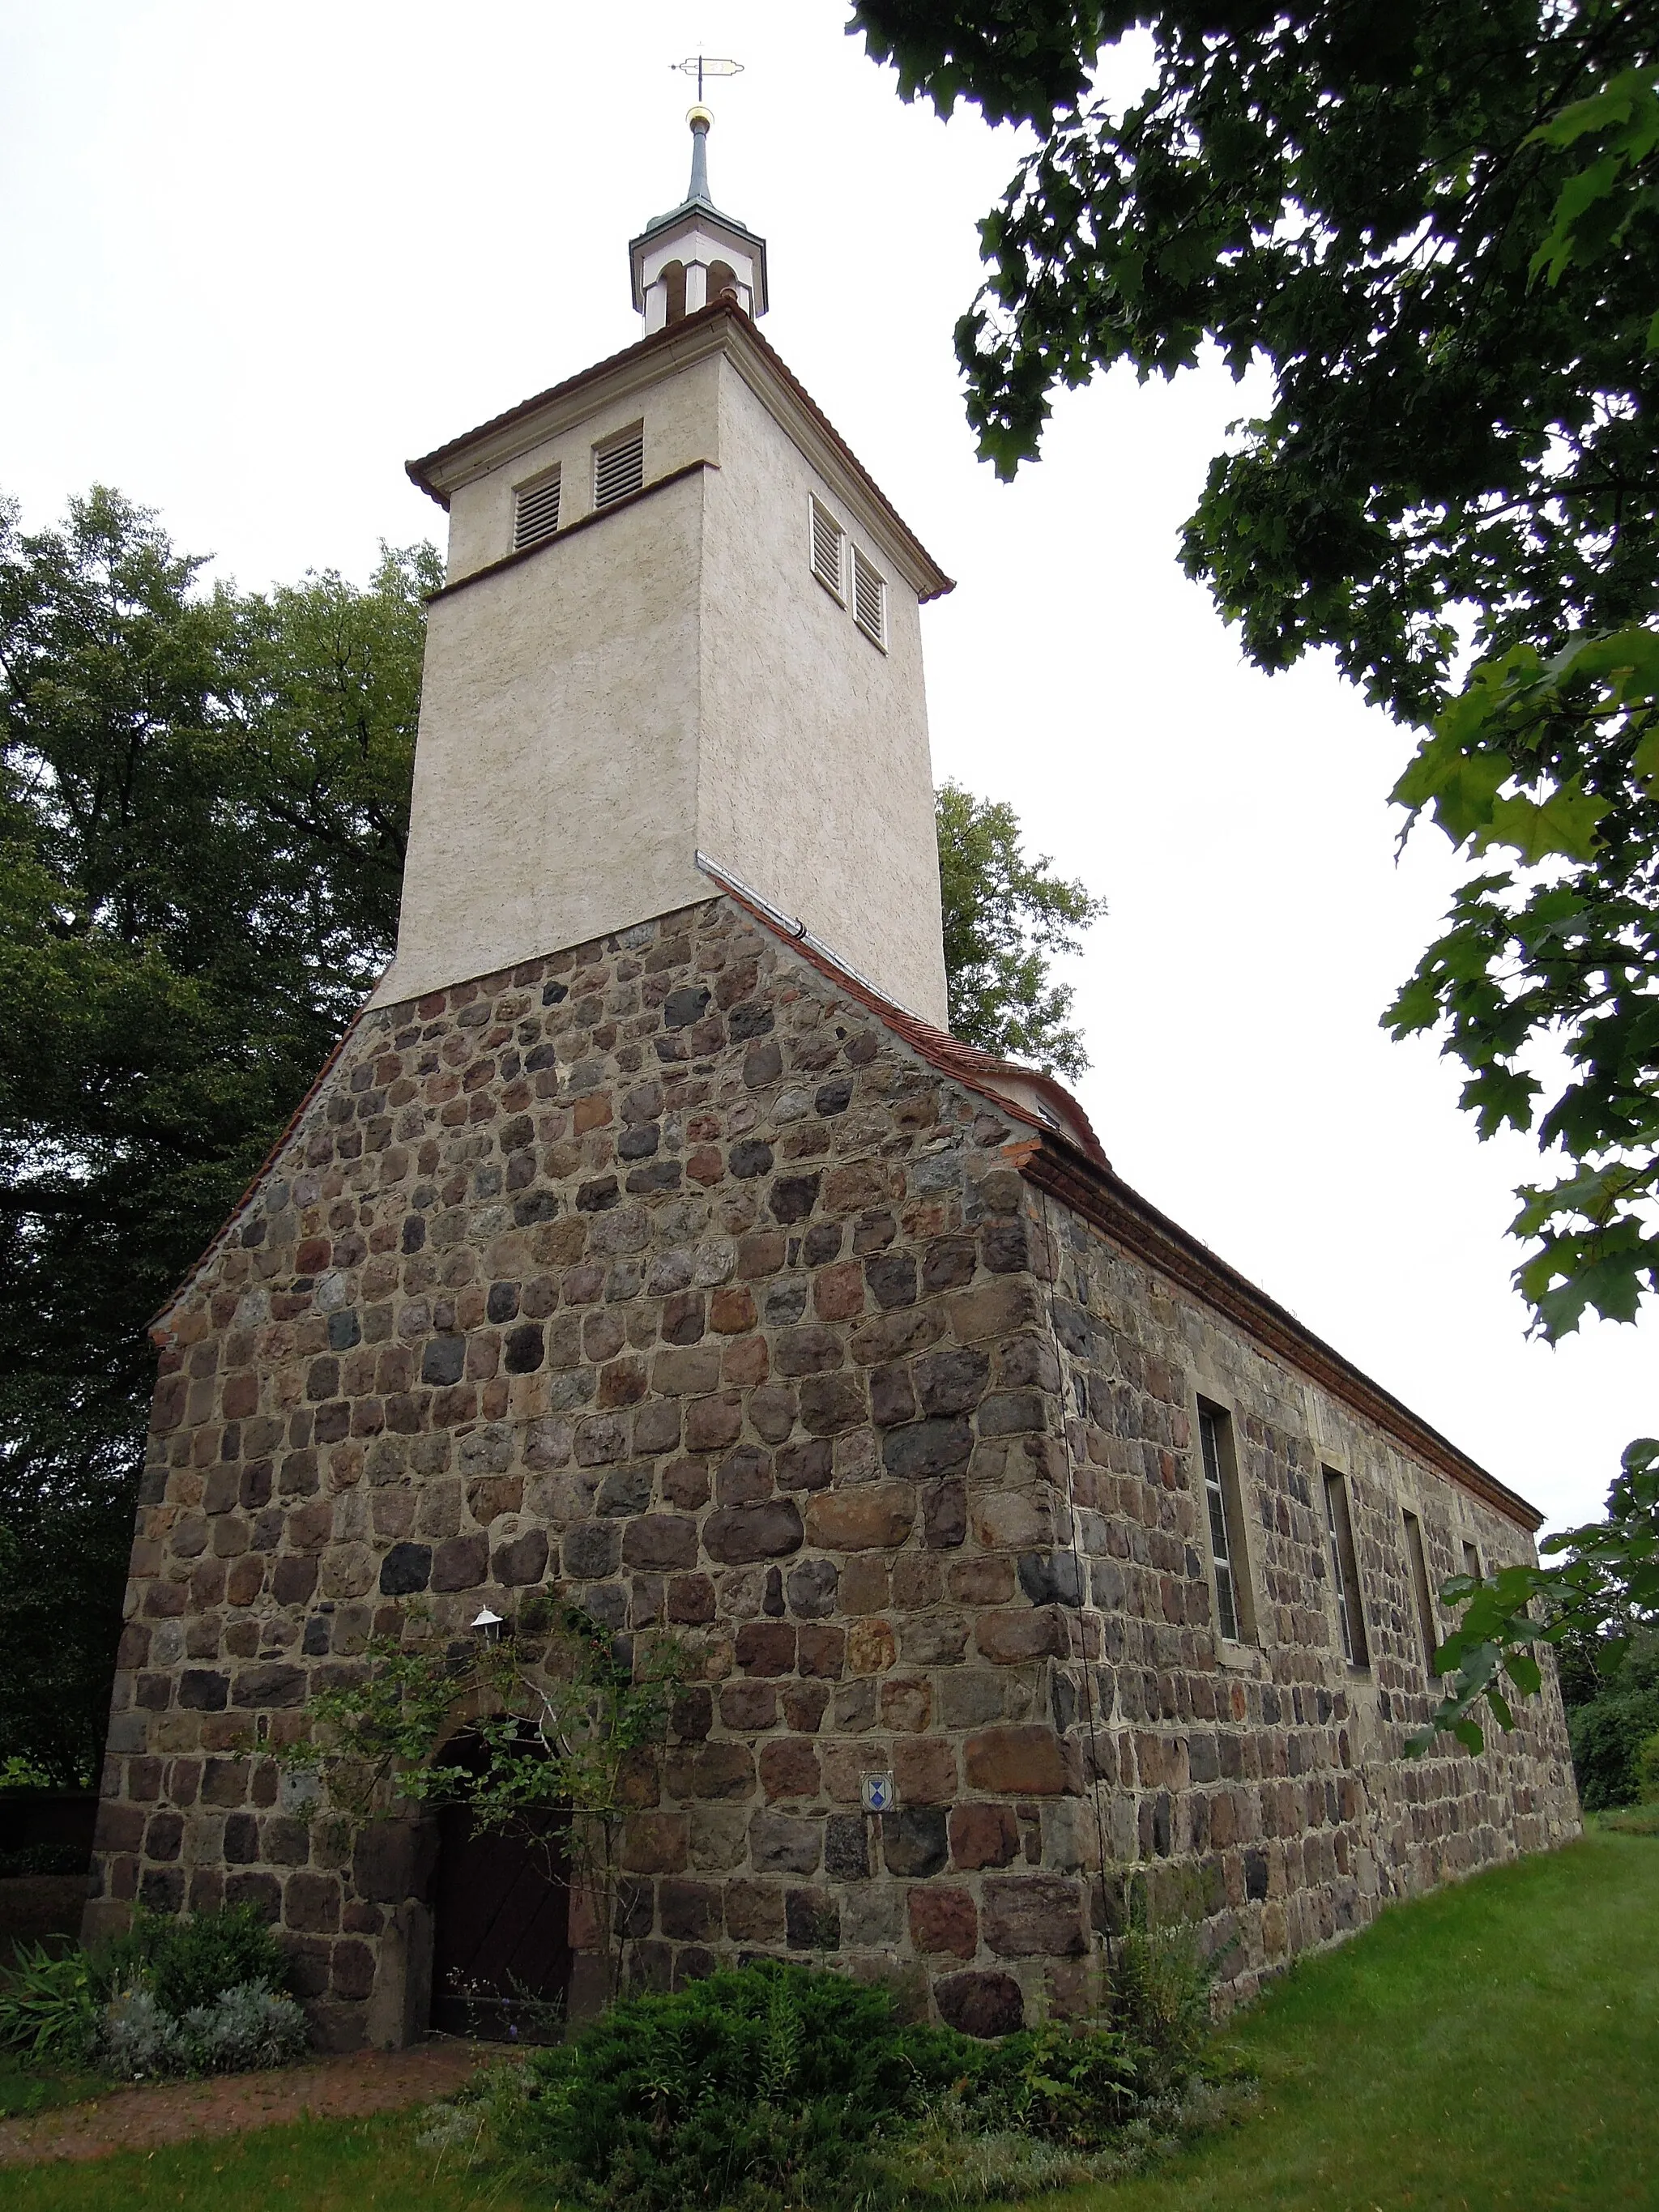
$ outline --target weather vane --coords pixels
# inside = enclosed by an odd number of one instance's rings
[[[727,58],[708,57],[698,53],[671,65],[672,70],[696,78],[698,105],[703,102],[705,77],[731,77],[743,72],[744,64]]]

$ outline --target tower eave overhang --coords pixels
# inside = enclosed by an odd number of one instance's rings
[[[728,298],[716,301],[405,465],[410,480],[447,510],[456,489],[570,428],[606,401],[643,388],[668,373],[721,351],[832,483],[864,515],[921,601],[932,600],[954,590],[954,581],[930,555],[833,425],[746,314]]]

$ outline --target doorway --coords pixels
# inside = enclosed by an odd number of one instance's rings
[[[559,2039],[571,1972],[567,1816],[556,1810],[518,1814],[506,1830],[478,1830],[471,1805],[463,1799],[441,1808],[435,1894],[432,2027],[442,2032],[493,2040],[547,2043]],[[471,1763],[462,1746],[456,1763]]]

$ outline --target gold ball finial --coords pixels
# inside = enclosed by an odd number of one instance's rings
[[[686,121],[695,132],[700,125],[705,131],[710,128],[714,120],[713,113],[707,106],[698,103],[692,106],[687,112]]]

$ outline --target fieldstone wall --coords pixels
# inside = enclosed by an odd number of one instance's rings
[[[1106,1866],[1137,1871],[1160,1912],[1200,1911],[1230,1948],[1220,1972],[1243,1994],[1289,1955],[1364,1925],[1384,1900],[1577,1834],[1580,1818],[1559,1690],[1551,1665],[1541,1696],[1520,1702],[1515,1735],[1488,1729],[1488,1750],[1477,1759],[1443,1737],[1443,1754],[1409,1760],[1402,1748],[1436,1707],[1405,1540],[1405,1511],[1420,1522],[1432,1589],[1465,1569],[1464,1543],[1474,1543],[1484,1572],[1536,1555],[1517,1523],[1401,1449],[1395,1439],[1120,1251],[1094,1227],[1049,1202],[1057,1268],[1052,1309],[1065,1386],[1073,1533],[1103,1638],[1091,1764],[1100,1773]],[[1218,1638],[1194,1427],[1200,1397],[1231,1414],[1243,1512],[1242,1571],[1253,1600],[1256,1633],[1248,1645]],[[1349,1665],[1341,1647],[1322,1486],[1328,1467],[1346,1479],[1369,1663]],[[1436,1606],[1437,1634],[1453,1624]]]
[[[269,1749],[417,1596],[442,1635],[554,1583],[611,1628],[682,1638],[691,1670],[667,1744],[633,1771],[617,1929],[632,1975],[664,1984],[755,1950],[837,1958],[859,1972],[920,1967],[939,2015],[981,2033],[1086,2001],[1095,1936],[1139,1881],[1201,1912],[1241,1986],[1285,1954],[1358,1924],[1391,1892],[1567,1832],[1575,1817],[1558,1701],[1540,1700],[1521,1741],[1483,1759],[1401,1764],[1401,1734],[1427,1707],[1397,1531],[1398,1495],[1414,1497],[1446,1573],[1469,1502],[1032,1186],[1032,1130],[940,1068],[726,898],[359,1021],[247,1205],[167,1316],[109,1743],[88,1931],[145,1902],[168,1911],[252,1898],[289,1933],[322,2039],[399,2041],[425,2027],[433,1827],[394,1822],[345,1850],[282,1785]],[[1193,1391],[1202,1378],[1237,1405],[1259,1595],[1256,1649],[1218,1646],[1192,1453]],[[1375,1665],[1356,1680],[1334,1655],[1315,1476],[1336,1434],[1352,1473]],[[577,2007],[599,1994],[601,1933],[576,1899]],[[1526,1552],[1512,1522],[1480,1521],[1491,1560]],[[894,1775],[896,1810],[860,1810],[865,1773]]]

